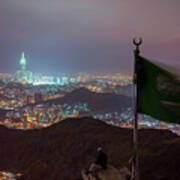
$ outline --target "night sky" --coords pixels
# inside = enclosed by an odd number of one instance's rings
[[[17,70],[21,52],[25,51],[28,63],[28,69],[34,72],[39,72],[49,74],[57,74],[73,72],[117,72],[128,73],[132,72],[133,62],[133,51],[132,38],[136,36],[140,36],[144,39],[144,43],[141,49],[143,55],[152,59],[176,66],[180,66],[180,0],[0,0],[0,72],[14,72]]]

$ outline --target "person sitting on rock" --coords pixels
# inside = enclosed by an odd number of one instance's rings
[[[96,165],[100,165],[102,168],[103,169],[107,169],[107,156],[105,152],[104,153],[102,147],[98,147],[97,149],[98,155],[96,161]]]

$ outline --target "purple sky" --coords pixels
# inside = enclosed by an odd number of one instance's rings
[[[87,71],[92,72],[96,71],[103,72],[124,72],[122,73],[132,72],[133,62],[133,52],[132,38],[136,36],[140,36],[144,39],[144,43],[141,49],[143,55],[158,61],[180,67],[180,0],[87,0],[1,0],[0,5],[0,72],[15,72],[18,67],[18,63],[21,51],[25,51],[28,62],[28,68],[34,72],[56,73]]]

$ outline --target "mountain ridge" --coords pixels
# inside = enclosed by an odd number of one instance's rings
[[[123,95],[118,95],[114,93],[98,93],[92,92],[85,88],[80,88],[66,94],[64,97],[51,100],[49,100],[45,103],[53,104],[51,103],[60,104],[66,103],[68,104],[87,103],[91,111],[94,111],[99,113],[110,112],[115,112],[115,111],[119,112],[121,108],[127,108],[132,106],[132,100],[130,97]]]
[[[87,168],[91,163],[95,161],[97,147],[102,146],[107,154],[108,155],[109,163],[118,169],[125,166],[128,167],[128,160],[131,158],[133,146],[132,139],[132,129],[124,129],[108,125],[98,120],[90,118],[81,118],[79,119],[67,119],[63,121],[46,128],[42,129],[29,130],[25,131],[5,128],[7,127],[0,126],[0,155],[1,159],[0,164],[0,170],[6,170],[13,173],[17,173],[18,172],[24,174],[24,179],[29,180],[47,179],[55,180],[59,179],[66,180],[74,180],[80,177],[80,173],[83,168]],[[166,130],[155,130],[149,129],[145,130],[141,129],[139,133],[140,172],[141,179],[154,180],[179,179],[180,175],[177,173],[180,169],[178,165],[180,160],[179,154],[180,148],[180,137]]]

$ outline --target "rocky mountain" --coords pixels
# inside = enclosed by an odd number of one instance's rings
[[[81,176],[81,170],[88,167],[95,161],[96,153],[96,149],[99,145],[103,147],[108,156],[109,164],[118,169],[125,167],[128,167],[128,161],[132,154],[132,130],[119,128],[110,126],[100,121],[89,118],[82,118],[80,119],[68,119],[44,129],[30,130],[25,131],[9,129],[0,125],[0,170],[5,170],[14,173],[18,172],[24,174],[23,179],[28,180],[78,180]],[[139,131],[139,142],[140,164],[140,176],[142,180],[176,180],[180,179],[180,168],[179,164],[180,160],[179,151],[180,153],[180,137],[177,136],[169,131],[148,129]]]
[[[87,103],[89,108],[93,111],[100,112],[115,112],[115,111],[119,112],[121,108],[133,107],[132,106],[132,99],[129,97],[122,95],[118,95],[114,93],[98,93],[92,92],[85,88],[80,88],[66,94],[65,97],[56,99],[48,101],[48,103],[53,103],[60,104],[64,103],[71,104],[83,103]]]

